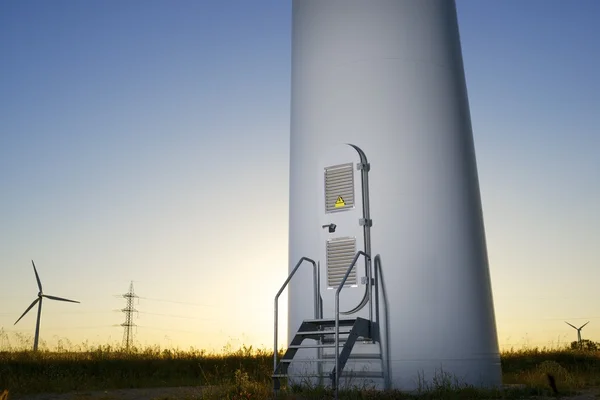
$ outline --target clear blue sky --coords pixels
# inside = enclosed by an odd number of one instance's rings
[[[79,300],[81,304],[44,301],[40,338],[52,348],[58,339],[95,344],[121,342],[124,315],[114,310],[125,307],[125,300],[114,296],[126,292],[132,279],[139,298],[136,338],[141,344],[219,349],[226,345],[272,346],[272,298],[287,274],[287,257],[291,1],[106,1],[86,2],[58,1],[5,1],[0,3],[0,327],[16,345],[18,333],[32,337],[35,325],[35,309],[13,327],[14,322],[38,294],[30,260],[35,259],[46,293]],[[600,3],[594,0],[510,0],[498,1],[458,0],[459,21],[479,170],[499,339],[502,346],[543,345],[574,340],[576,333],[563,320],[579,325],[591,320],[582,337],[600,341],[600,81]]]

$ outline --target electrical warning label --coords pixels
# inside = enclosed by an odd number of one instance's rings
[[[335,208],[337,208],[344,207],[346,204],[344,200],[341,196],[338,196],[338,197],[335,203]]]

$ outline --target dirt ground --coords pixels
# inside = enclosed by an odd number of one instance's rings
[[[53,393],[49,394],[38,394],[12,397],[9,395],[9,400],[157,400],[194,399],[200,398],[202,387],[167,387],[165,388],[120,389],[101,391],[81,391],[57,394]]]
[[[592,389],[588,389],[582,390],[580,394],[572,396],[567,396],[549,397],[545,397],[540,399],[555,399],[557,398],[565,400],[596,400],[600,399],[600,388],[594,388]]]
[[[199,399],[202,392],[202,387],[169,387],[167,388],[124,389],[101,391],[82,391],[59,394],[39,394],[13,397],[9,395],[9,400],[158,400]],[[544,397],[529,397],[529,399],[542,400],[558,399],[567,400],[600,400],[600,387],[590,389],[582,390],[580,394],[572,396]],[[295,400],[301,400],[300,398]]]

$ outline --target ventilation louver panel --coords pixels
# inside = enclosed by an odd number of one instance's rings
[[[354,207],[354,172],[352,163],[339,165],[325,168],[325,209],[328,213],[342,210]]]
[[[327,271],[328,287],[332,287],[337,288],[342,280],[348,268],[352,262],[356,252],[356,238],[352,237],[344,237],[342,238],[335,238],[327,241]],[[356,266],[354,266],[345,284],[346,285],[357,285]]]

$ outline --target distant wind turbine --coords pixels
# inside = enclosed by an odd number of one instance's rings
[[[38,347],[39,333],[41,314],[42,302],[42,298],[46,298],[54,300],[63,301],[67,302],[80,303],[81,302],[44,294],[43,295],[42,285],[33,260],[32,259],[32,263],[38,286],[39,289],[38,296],[25,311],[21,316],[15,323],[15,325],[26,315],[28,311],[34,307],[36,303],[39,303],[38,306],[36,329],[35,333],[34,346],[33,350],[37,351]]]
[[[566,323],[572,327],[577,330],[578,339],[578,343],[581,348],[582,345],[581,332],[582,328],[586,326],[590,321],[586,322],[585,324],[578,328],[571,324],[565,321],[565,323]]]

